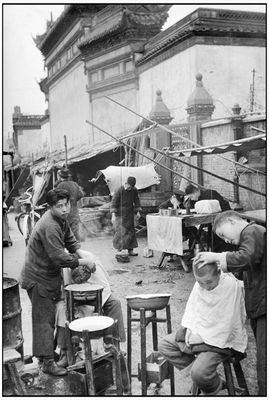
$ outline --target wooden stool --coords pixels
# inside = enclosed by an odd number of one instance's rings
[[[138,375],[132,375],[132,363],[131,359],[132,355],[132,322],[140,322],[141,346],[141,372],[142,396],[147,395],[147,385],[148,387],[146,365],[147,361],[146,356],[146,328],[149,323],[152,323],[152,329],[153,351],[158,351],[158,344],[157,323],[162,322],[167,323],[167,334],[172,333],[171,322],[170,305],[168,303],[170,297],[170,293],[166,299],[162,299],[162,294],[154,294],[155,298],[143,298],[143,295],[137,296],[127,296],[127,359],[128,369],[130,378]],[[174,373],[173,366],[169,363],[169,377],[170,381],[171,395],[175,395],[174,378]],[[166,310],[166,318],[157,318],[157,310],[161,310],[165,308]],[[140,314],[139,318],[132,318],[132,310],[138,311],[139,309]],[[146,311],[150,311],[151,315],[146,317]]]
[[[237,392],[241,396],[249,396],[249,392],[242,368],[240,362],[243,359],[247,357],[246,353],[241,353],[237,352],[233,355],[228,357],[222,362],[224,370],[228,394],[231,396],[235,396]],[[191,394],[195,396],[199,395],[200,391],[196,384],[193,384],[191,391]],[[231,367],[232,365],[237,379],[238,387],[235,386]]]
[[[64,288],[65,292],[67,319],[70,322],[74,320],[74,307],[75,303],[80,304],[84,304],[94,306],[95,309],[94,312],[100,315],[102,314],[102,296],[103,286],[99,285],[91,284],[86,282],[81,284],[73,284],[69,285]]]
[[[123,388],[121,371],[118,326],[117,321],[114,321],[112,318],[99,316],[93,316],[78,319],[70,323],[66,322],[67,344],[67,352],[70,360],[70,354],[71,352],[71,365],[67,369],[69,372],[85,366],[85,373],[87,390],[89,395],[96,395],[96,391],[94,379],[94,365],[101,360],[107,360],[114,364],[114,368],[116,380],[116,387],[117,395],[123,395]],[[103,354],[94,358],[92,356],[91,340],[102,338],[108,337],[112,338],[112,343],[110,340],[106,347],[106,352]],[[75,363],[75,357],[72,338],[73,333],[78,338],[83,340],[84,348],[84,360],[77,363]],[[100,329],[100,326],[95,328],[101,321],[104,327]]]
[[[23,381],[21,379],[17,369],[16,363],[19,361],[23,361],[21,356],[18,356],[18,353],[14,350],[16,349],[4,349],[3,360],[4,358],[4,368],[3,379],[7,378],[10,382],[15,395],[20,396],[26,396],[27,394]]]

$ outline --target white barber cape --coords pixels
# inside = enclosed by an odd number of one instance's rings
[[[186,328],[190,329],[192,333],[199,334],[204,343],[221,348],[232,348],[237,351],[242,352],[246,351],[247,341],[247,334],[245,325],[246,317],[243,282],[238,280],[230,273],[221,273],[219,283],[215,289],[208,291],[204,289],[196,282],[189,297],[182,319],[181,325]]]

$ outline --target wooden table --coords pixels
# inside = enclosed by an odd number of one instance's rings
[[[200,225],[201,226],[207,225],[209,229],[209,237],[211,243],[211,228],[215,218],[218,213],[212,214],[192,214],[188,215],[166,216],[155,214],[148,214],[146,218],[147,220],[148,244],[148,248],[153,250],[162,251],[162,256],[158,266],[161,266],[166,253],[176,254],[179,256],[183,267],[187,272],[188,269],[182,257],[184,253],[183,244],[183,235],[182,230],[183,226],[187,227]],[[198,230],[197,243],[200,243],[200,236],[201,230]],[[210,243],[208,242],[207,246],[209,247]]]
[[[248,220],[253,221],[254,221],[258,224],[265,226],[266,224],[266,209],[260,209],[256,210],[252,210],[248,211],[240,212],[240,215]]]

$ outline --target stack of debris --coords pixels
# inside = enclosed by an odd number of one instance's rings
[[[84,197],[78,202],[80,218],[81,222],[81,237],[93,237],[111,234],[113,230],[111,222],[110,205],[110,196],[94,196],[90,197]]]

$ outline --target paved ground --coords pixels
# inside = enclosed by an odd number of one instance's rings
[[[179,325],[186,301],[194,282],[193,274],[184,272],[176,260],[159,270],[156,266],[160,253],[155,252],[153,258],[143,258],[143,249],[147,245],[146,238],[139,238],[138,257],[133,257],[130,263],[122,264],[115,261],[111,235],[97,238],[87,238],[81,248],[91,251],[99,256],[110,276],[112,289],[121,301],[125,320],[126,322],[126,295],[141,293],[171,293],[170,301],[172,321],[172,330],[175,331]],[[14,213],[9,213],[10,235],[14,246],[3,249],[3,271],[5,275],[17,279],[20,273],[24,257],[25,247],[23,240],[15,224]],[[70,395],[68,383],[68,377],[62,379],[49,377],[40,372],[35,382],[41,389],[28,389],[29,395],[37,396],[42,395]],[[242,364],[251,395],[255,395],[257,391],[255,361],[255,342],[248,323],[249,342],[247,351],[248,357]],[[22,320],[25,354],[31,354],[31,304],[24,289],[20,291],[22,310]],[[189,373],[189,367],[183,371],[175,371],[176,383],[176,395],[182,396],[187,395],[191,384]],[[138,366],[140,359],[140,333],[138,324],[133,324],[132,334],[133,338],[133,357],[132,362],[133,374],[137,374]],[[136,378],[132,378],[132,396],[141,395],[141,385]],[[170,395],[169,380],[165,380],[158,394],[165,395]],[[151,330],[148,326],[147,333],[147,356],[152,352],[152,345]],[[159,339],[166,334],[165,324],[159,324],[158,333]],[[148,395],[157,395],[153,386],[148,389]],[[227,395],[226,391],[222,391],[219,395]],[[126,343],[121,346],[126,351]],[[163,311],[159,311],[161,317]],[[142,281],[139,285],[135,283]]]

